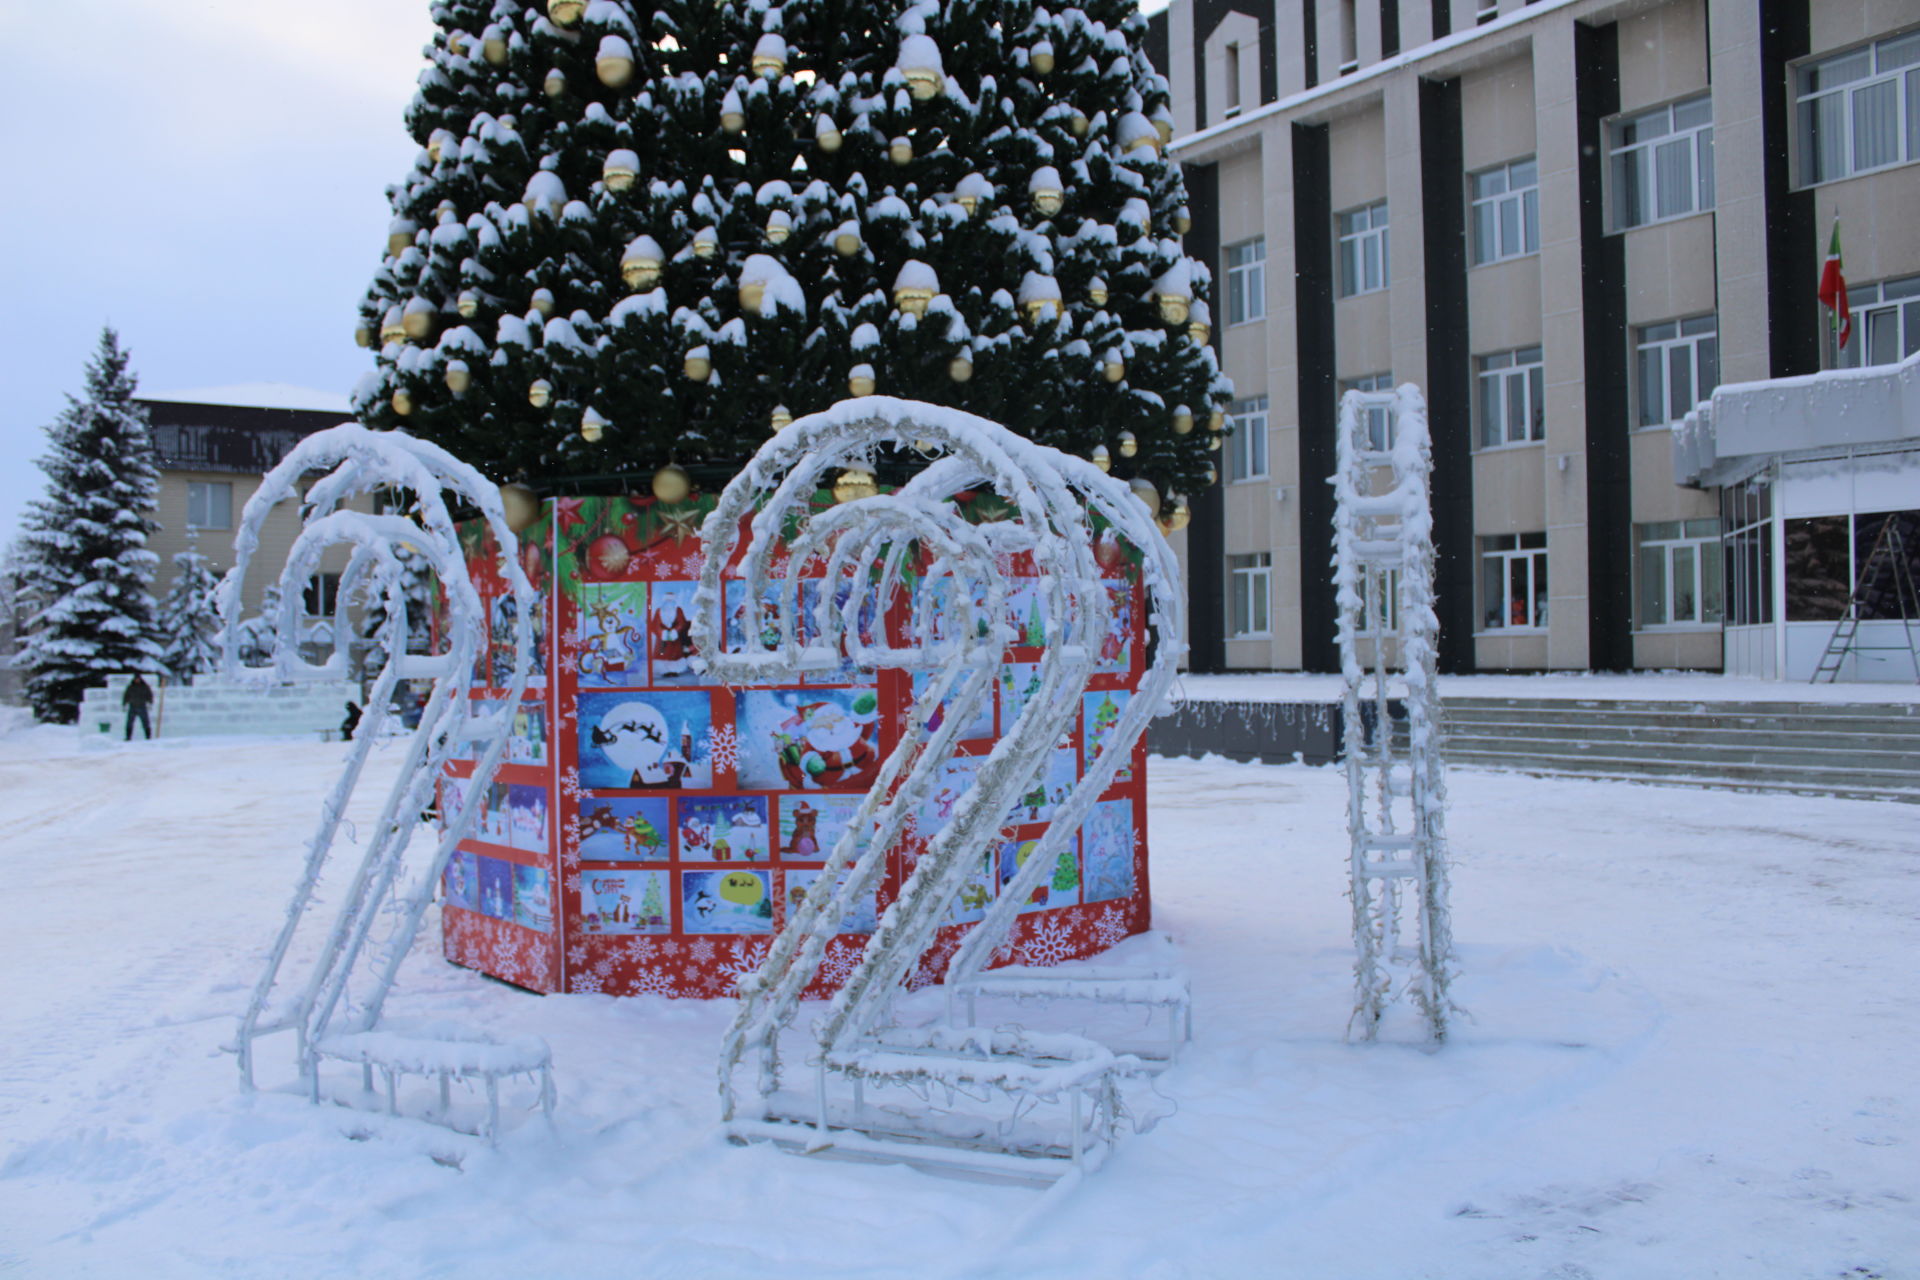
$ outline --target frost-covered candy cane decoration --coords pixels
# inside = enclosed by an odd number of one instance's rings
[[[947,909],[996,843],[1008,812],[1042,772],[1093,671],[1111,607],[1093,552],[1092,511],[1144,552],[1144,584],[1160,642],[1138,692],[1033,853],[951,962],[949,982],[971,980],[1005,941],[1018,913],[1162,706],[1184,648],[1184,619],[1174,562],[1146,509],[1125,486],[1092,466],[959,411],[872,395],[796,422],[776,435],[727,489],[704,525],[705,559],[693,634],[710,674],[730,682],[768,682],[840,665],[927,672],[928,681],[891,756],[831,855],[832,891],[807,894],[756,973],[745,978],[719,1061],[723,1116],[735,1136],[900,1158],[904,1139],[916,1159],[1029,1179],[1032,1157],[1072,1166],[1104,1151],[1116,1120],[1115,1076],[1138,1064],[1085,1038],[960,1026],[889,1026],[894,996],[945,920]],[[890,851],[934,789],[962,731],[989,696],[1006,644],[1004,562],[1020,552],[1031,556],[1047,646],[1034,693],[990,753],[947,824],[934,835],[811,1036],[812,1090],[798,1093],[783,1077],[779,1042],[842,919],[874,895]],[[913,450],[934,460],[897,491],[813,512],[812,495],[844,468],[863,468],[883,449]],[[1053,1131],[988,1122],[948,1109],[868,1108],[865,1089],[901,1086],[923,1100],[1012,1098],[1015,1115],[1045,1106],[1065,1115]],[[738,572],[747,601],[771,602],[770,626],[726,635],[722,573]],[[956,493],[987,487],[1013,509],[1010,520],[972,525],[953,504]],[[885,606],[913,581],[905,630],[890,633]],[[804,572],[824,568],[816,606],[804,610]],[[939,1160],[927,1160],[930,1144],[947,1146]]]
[[[1424,398],[1410,383],[1391,393],[1348,392],[1342,399],[1338,424],[1334,564],[1344,696],[1343,758],[1349,789],[1350,867],[1357,995],[1349,1033],[1372,1040],[1387,1004],[1410,992],[1435,1042],[1445,1040],[1452,1006],[1448,990],[1454,966],[1448,899],[1445,784],[1441,716],[1436,681],[1438,622],[1433,605],[1434,552],[1429,491],[1431,451]],[[1402,755],[1389,713],[1390,684],[1404,682],[1407,737]]]
[[[487,1134],[497,1123],[499,1079],[519,1074],[537,1078],[542,1107],[551,1107],[551,1087],[547,1046],[531,1038],[504,1045],[458,1029],[411,1037],[376,1029],[399,966],[409,950],[446,862],[478,806],[465,805],[449,821],[430,857],[409,881],[406,849],[449,759],[470,753],[478,759],[468,787],[485,789],[497,770],[527,678],[536,596],[519,564],[496,486],[443,450],[407,435],[346,424],[305,438],[264,480],[242,514],[234,566],[219,588],[225,675],[258,684],[347,677],[354,600],[385,600],[384,663],[372,682],[363,719],[338,782],[323,803],[287,913],[241,1019],[236,1041],[243,1091],[254,1088],[254,1040],[276,1032],[293,1032],[295,1067],[313,1099],[320,1098],[319,1060],[329,1058],[359,1063],[369,1089],[375,1069],[384,1072],[389,1109],[396,1108],[398,1078],[409,1073],[439,1078],[438,1118],[450,1122],[449,1079],[479,1079],[488,1097]],[[402,680],[434,683],[393,785],[304,975],[287,972],[304,921],[325,919],[316,891],[352,797]],[[464,686],[483,639],[481,602],[467,572],[448,498],[478,509],[501,548],[501,570],[516,601],[513,672],[502,708],[479,715]],[[266,666],[242,665],[241,601],[264,523],[303,478],[318,474],[302,501],[302,528],[278,577],[280,611],[273,632],[280,638]],[[335,644],[324,662],[309,662],[297,649],[296,609],[309,580],[334,548],[349,552],[332,626]],[[447,628],[439,653],[413,652],[403,547],[423,557],[445,590]],[[352,510],[351,502],[378,492],[402,494],[417,520]]]

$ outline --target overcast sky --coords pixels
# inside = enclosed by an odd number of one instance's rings
[[[43,490],[44,428],[78,389],[102,324],[116,326],[147,393],[260,381],[292,383],[345,394],[369,362],[352,340],[355,303],[380,258],[388,217],[383,188],[403,174],[415,149],[401,122],[431,29],[426,0],[91,0],[82,6],[0,0],[0,133],[11,174],[0,218],[0,541],[13,535],[25,502]]]
[[[13,535],[26,502],[43,490],[44,429],[79,387],[102,324],[116,326],[146,393],[260,382],[288,383],[345,394],[371,359],[352,343],[356,301],[380,259],[389,216],[383,188],[404,173],[416,148],[401,124],[431,31],[427,0],[89,0],[84,5],[0,0],[0,132],[12,173],[0,214],[0,543]]]

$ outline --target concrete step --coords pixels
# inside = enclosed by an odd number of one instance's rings
[[[1567,706],[1544,706],[1501,708],[1465,708],[1447,704],[1444,711],[1449,723],[1479,725],[1528,725],[1613,726],[1625,728],[1773,733],[1825,733],[1845,735],[1872,734],[1920,741],[1920,718],[1900,716],[1871,717],[1863,716],[1796,715],[1729,711],[1694,712],[1685,710],[1661,712],[1625,711]]]
[[[1655,785],[1671,785],[1720,790],[1783,793],[1920,804],[1920,789],[1860,781],[1842,782],[1829,779],[1802,780],[1780,776],[1776,771],[1763,778],[1736,778],[1699,774],[1653,774],[1638,766],[1610,770],[1598,761],[1576,766],[1562,766],[1552,763],[1520,764],[1506,757],[1477,758],[1473,752],[1449,756],[1450,766],[1546,777],[1639,782]]]
[[[1920,721],[1920,702],[1819,702],[1815,701],[1715,702],[1680,700],[1527,699],[1519,698],[1456,697],[1443,693],[1442,700],[1448,710],[1489,710],[1538,708],[1610,712],[1640,712],[1666,714],[1719,714],[1789,716],[1796,719],[1825,716],[1845,718],[1883,718]]]
[[[1827,731],[1716,729],[1701,727],[1662,727],[1564,721],[1545,723],[1484,723],[1447,718],[1445,729],[1450,738],[1470,737],[1488,740],[1553,741],[1572,743],[1616,742],[1647,745],[1779,748],[1826,752],[1890,754],[1911,757],[1920,768],[1920,735],[1900,735],[1865,732],[1850,734]]]
[[[1448,755],[1465,752],[1513,757],[1523,761],[1534,758],[1575,761],[1599,758],[1708,766],[1729,765],[1762,765],[1790,772],[1804,767],[1905,777],[1920,788],[1920,752],[1814,748],[1790,737],[1765,744],[1711,741],[1690,743],[1644,741],[1597,735],[1591,738],[1533,737],[1516,734],[1481,735],[1450,728],[1445,742]]]

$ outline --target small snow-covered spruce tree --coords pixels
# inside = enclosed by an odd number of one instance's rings
[[[411,650],[425,653],[430,637],[428,631],[437,603],[437,586],[425,556],[402,543],[393,548],[399,563]],[[392,624],[398,620],[389,615],[385,583],[369,582],[365,599],[366,607],[362,617],[360,636],[366,648],[362,661],[362,671],[370,674],[377,673],[386,665]]]
[[[21,538],[23,591],[40,605],[18,663],[27,671],[26,698],[41,721],[72,723],[85,689],[103,685],[110,674],[161,671],[150,586],[158,558],[145,547],[158,488],[159,473],[146,411],[132,400],[137,385],[115,332],[107,327],[85,372],[85,391],[48,428],[51,448],[38,464],[48,477],[45,495],[29,505]]]
[[[437,0],[435,40],[407,123],[424,150],[390,196],[396,214],[386,256],[361,307],[361,338],[378,348],[377,369],[356,389],[356,412],[372,426],[406,426],[507,480],[645,473],[669,460],[731,471],[764,439],[777,406],[797,415],[870,390],[962,407],[1172,492],[1191,492],[1211,477],[1219,412],[1232,393],[1206,342],[1208,270],[1181,250],[1185,195],[1178,167],[1165,157],[1169,89],[1141,51],[1145,25],[1132,0],[1094,0],[1056,12],[1027,0],[745,0],[667,0],[647,7],[624,0]]]
[[[189,681],[197,675],[217,669],[219,658],[218,634],[221,624],[213,596],[220,579],[211,569],[208,557],[198,551],[195,537],[190,532],[188,549],[173,555],[174,574],[167,594],[159,606],[157,629],[162,647],[161,660],[168,674],[176,680]]]

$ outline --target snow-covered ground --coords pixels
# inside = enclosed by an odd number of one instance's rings
[[[1445,1050],[1344,1044],[1349,972],[1341,776],[1329,769],[1158,760],[1151,771],[1157,924],[1183,949],[1195,981],[1196,1041],[1158,1084],[1164,1118],[1088,1179],[1044,1193],[730,1147],[716,1135],[713,1051],[728,1010],[720,1004],[525,995],[439,961],[436,930],[403,973],[395,1014],[435,1013],[552,1042],[561,1096],[554,1130],[523,1119],[494,1150],[427,1124],[385,1122],[271,1093],[242,1100],[223,1041],[283,905],[301,840],[344,747],[295,741],[160,743],[79,754],[69,730],[32,729],[0,735],[0,852],[8,903],[0,954],[0,1275],[33,1277],[1101,1277],[1311,1277],[1317,1280],[1779,1277],[1846,1280],[1920,1275],[1920,992],[1920,840],[1911,806],[1457,772],[1453,778],[1458,997],[1473,1015]]]

